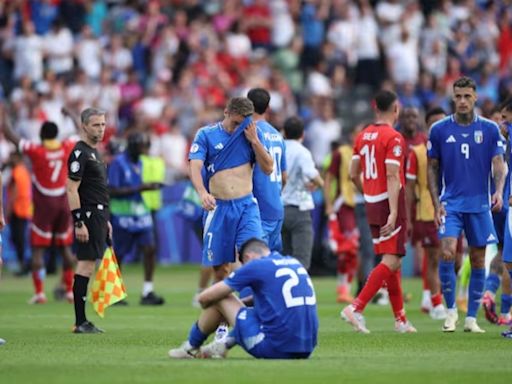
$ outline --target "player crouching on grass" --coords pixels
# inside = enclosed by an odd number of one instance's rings
[[[280,359],[295,359],[308,358],[317,344],[318,322],[315,292],[310,278],[306,270],[298,260],[292,257],[283,256],[277,252],[271,252],[265,242],[256,238],[247,241],[240,249],[240,259],[242,267],[233,272],[224,280],[206,289],[198,297],[203,310],[198,320],[191,328],[188,339],[179,348],[169,350],[169,357],[177,359],[225,357],[228,349],[237,344],[256,358]],[[224,319],[233,328],[228,337],[221,341],[215,340],[209,344],[202,346],[210,334],[214,332]],[[254,307],[248,308],[233,293],[247,287],[253,290]]]

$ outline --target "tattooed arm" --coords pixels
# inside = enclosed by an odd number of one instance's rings
[[[501,210],[503,203],[503,190],[505,181],[506,173],[505,163],[502,155],[497,155],[493,157],[492,162],[493,176],[496,192],[491,196],[492,210],[494,212],[498,212]]]

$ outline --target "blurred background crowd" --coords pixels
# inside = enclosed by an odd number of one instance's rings
[[[105,146],[108,153],[118,151],[127,132],[139,129],[151,135],[150,154],[163,157],[166,165],[166,183],[170,185],[186,177],[188,147],[198,128],[221,118],[224,106],[230,97],[244,94],[251,87],[267,88],[272,96],[269,120],[279,129],[289,115],[300,115],[306,123],[306,144],[320,168],[335,142],[342,140],[359,124],[372,119],[371,95],[379,88],[394,89],[399,95],[402,105],[418,108],[420,115],[434,105],[451,112],[451,83],[463,74],[472,77],[478,85],[478,107],[483,116],[489,116],[496,105],[512,92],[512,0],[147,0],[2,0],[0,4],[0,101],[3,109],[8,108],[16,130],[25,138],[38,141],[42,121],[51,120],[59,125],[61,138],[74,133],[72,120],[60,112],[64,106],[77,112],[87,106],[100,107],[108,112],[108,130]],[[13,148],[0,136],[0,161],[5,162]]]

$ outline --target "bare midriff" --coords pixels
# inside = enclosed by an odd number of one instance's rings
[[[252,181],[252,168],[251,164],[247,163],[237,167],[219,171],[212,176],[209,183],[209,189],[211,194],[216,198],[224,200],[230,200],[242,197],[251,193],[253,188]]]

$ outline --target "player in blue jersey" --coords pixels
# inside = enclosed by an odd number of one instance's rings
[[[503,261],[510,278],[509,281],[512,281],[512,209],[509,208],[506,221],[504,238]],[[501,112],[503,125],[509,135],[509,141],[512,133],[512,97],[509,97],[502,105]],[[503,314],[504,310],[503,306],[507,305],[509,310],[512,302],[512,295],[502,296],[502,308],[501,313]],[[512,327],[507,331],[503,332],[502,336],[512,339]],[[512,204],[512,196],[506,196],[509,205]],[[512,148],[509,147],[507,156],[508,155],[509,161],[512,152]],[[510,294],[510,282],[508,291]],[[508,177],[512,177],[509,173]],[[505,289],[503,289],[503,293],[505,293]]]
[[[142,183],[142,162],[140,157],[148,141],[147,136],[139,132],[134,132],[127,137],[127,150],[116,156],[111,163],[108,170],[108,180],[111,198],[110,205],[112,220],[114,248],[120,262],[133,250],[143,252],[144,280],[140,305],[160,305],[164,304],[164,299],[154,293],[153,278],[156,260],[156,251],[152,216],[142,197],[141,192],[161,188],[159,183]]]
[[[267,90],[260,88],[254,88],[249,91],[247,95],[248,99],[252,101],[255,111],[253,118],[257,126],[263,134],[265,145],[274,160],[274,165],[272,173],[268,175],[263,172],[260,166],[256,164],[253,171],[253,192],[258,202],[264,238],[272,251],[281,251],[282,247],[281,231],[284,215],[283,205],[281,199],[281,193],[282,187],[286,182],[286,158],[285,154],[286,148],[282,135],[270,124],[265,120],[264,115],[268,108],[270,101],[270,95]]]
[[[250,119],[255,107],[249,99],[242,97],[237,97],[230,100],[224,112],[224,118],[221,122],[199,129],[189,152],[190,178],[201,200],[202,207],[208,212],[204,220],[202,266],[213,266],[215,279],[219,281],[226,277],[230,271],[230,263],[234,263],[236,250],[251,237],[263,238],[263,234],[258,206],[253,194],[253,164],[258,163],[264,173],[269,174],[273,171],[273,160],[263,144],[263,134]],[[205,181],[202,174],[203,167],[206,172]]]
[[[511,302],[511,290],[508,272],[504,270],[502,257],[506,224],[506,218],[508,214],[509,206],[507,199],[510,194],[510,178],[506,176],[503,195],[504,203],[502,209],[498,212],[493,212],[493,220],[498,240],[497,254],[493,258],[490,264],[489,272],[486,278],[485,287],[485,291],[482,300],[482,306],[487,320],[493,324],[504,325],[512,325],[510,312]],[[506,124],[502,124],[502,115],[500,107],[495,107],[490,116],[491,120],[501,125],[500,128],[503,135],[507,140],[510,136]],[[501,308],[501,312],[499,316],[496,312],[495,296],[502,280]],[[494,183],[491,183],[491,194],[495,190]],[[507,157],[508,169],[510,169],[510,156]]]
[[[228,349],[237,344],[256,358],[266,358],[293,359],[309,357],[317,343],[318,322],[315,291],[307,271],[298,260],[292,257],[283,256],[277,252],[271,252],[263,240],[251,239],[240,248],[240,260],[243,265],[222,282],[218,282],[201,293],[199,300],[204,309],[198,320],[191,328],[188,339],[179,348],[169,350],[169,357],[180,359],[199,357],[225,357]],[[224,317],[234,328],[225,341],[221,342],[215,341],[202,347],[203,343]],[[254,307],[246,307],[232,292],[241,290],[249,286],[253,291]]]
[[[470,257],[472,270],[469,287],[468,308],[463,331],[480,333],[484,332],[475,321],[483,293],[485,281],[485,249],[487,244],[496,243],[497,237],[492,221],[491,210],[495,212],[501,210],[503,202],[502,196],[506,171],[503,158],[504,144],[497,124],[476,114],[473,108],[477,99],[475,82],[471,78],[463,77],[453,83],[453,101],[455,105],[455,113],[435,123],[431,128],[429,140],[427,145],[429,158],[428,175],[429,188],[435,208],[435,218],[441,240],[442,258],[439,267],[442,290],[448,310],[447,317],[443,326],[443,332],[455,332],[458,315],[455,303],[456,279],[454,263],[455,259],[457,239],[463,230],[470,246]],[[491,168],[496,188],[495,193],[491,196],[489,191]],[[441,179],[442,189],[437,185]]]

